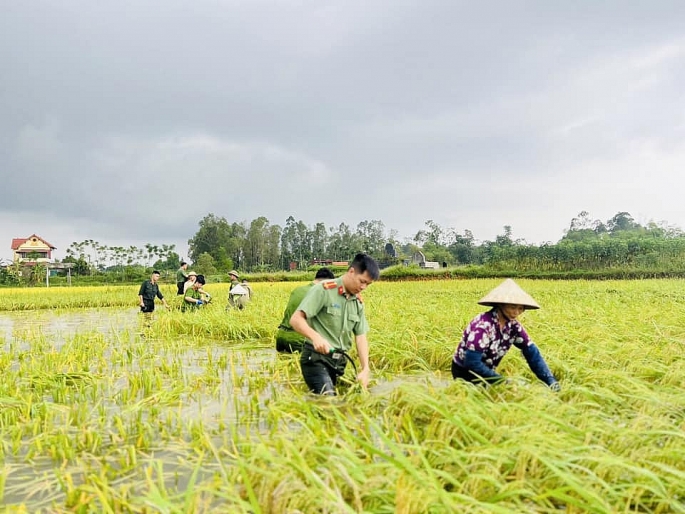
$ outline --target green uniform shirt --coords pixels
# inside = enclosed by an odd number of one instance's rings
[[[176,281],[177,283],[184,282],[185,282],[188,276],[188,275],[187,271],[180,267],[177,271],[177,276]]]
[[[190,303],[185,300],[185,297],[191,297],[197,300],[201,299],[201,295],[200,291],[190,286],[184,295],[183,302],[181,308],[183,312],[190,309],[195,309],[199,307],[196,303]]]
[[[341,277],[334,280],[330,280],[312,286],[296,310],[305,312],[309,326],[326,339],[337,350],[347,351],[351,349],[354,337],[368,333],[369,327],[365,317],[364,306],[359,296],[345,295]]]
[[[308,292],[316,284],[312,283],[300,286],[296,288],[292,291],[281,322],[279,328],[288,330],[292,330],[290,323],[290,319]]]
[[[305,341],[305,337],[292,329],[290,323],[290,319],[303,299],[309,291],[315,284],[314,282],[298,287],[292,291],[281,322],[278,328],[276,336],[277,347],[289,345],[292,350],[297,350],[301,351],[302,345]]]

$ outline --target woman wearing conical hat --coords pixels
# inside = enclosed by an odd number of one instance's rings
[[[478,302],[482,305],[491,306],[490,310],[475,317],[464,330],[462,338],[455,351],[452,362],[452,374],[455,379],[459,378],[470,382],[493,383],[504,379],[495,370],[512,345],[520,349],[530,368],[537,377],[555,391],[560,389],[559,383],[549,369],[538,349],[516,318],[526,309],[539,309],[537,302],[511,279],[507,279]]]

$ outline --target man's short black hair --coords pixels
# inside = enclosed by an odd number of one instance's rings
[[[152,273],[152,274],[161,275],[160,271],[158,270],[154,270]]]
[[[187,265],[187,262],[183,261],[181,261],[180,263],[180,267],[181,266]]]
[[[362,273],[367,272],[372,279],[373,280],[377,280],[380,275],[380,271],[378,265],[374,259],[367,254],[363,253],[360,253],[355,256],[353,260],[350,264],[350,267],[355,269],[358,273]]]
[[[331,279],[335,278],[334,274],[333,273],[329,268],[323,267],[316,271],[315,279],[320,279],[322,280],[327,279]]]
[[[196,276],[196,283],[198,283],[202,285],[205,285],[206,283],[204,275],[200,274]]]

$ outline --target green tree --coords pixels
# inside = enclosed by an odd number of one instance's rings
[[[154,262],[154,258],[160,254],[160,250],[158,246],[150,244],[151,243],[145,243],[144,247],[147,253],[147,261],[148,267],[152,266],[153,260]]]
[[[225,247],[220,247],[217,252],[217,256],[215,260],[215,264],[217,268],[223,270],[227,271],[232,269],[235,267],[233,263],[232,259],[229,258],[227,251]]]
[[[194,264],[195,271],[199,274],[210,275],[217,275],[217,270],[215,266],[214,258],[210,254],[205,252],[199,256],[197,260]]]
[[[163,245],[158,256],[161,257],[151,266],[155,269],[162,270],[176,270],[180,265],[180,257],[174,250],[176,245]]]
[[[280,236],[282,257],[281,255],[282,268],[287,269],[290,262],[297,262],[300,267],[308,265],[312,258],[317,257],[312,251],[312,232],[303,221],[296,221],[293,216],[289,216],[283,229]]]
[[[477,247],[476,247],[474,235],[470,230],[465,230],[463,235],[459,234],[455,232],[453,236],[453,240],[448,248],[455,262],[462,265],[471,264],[476,264]]]
[[[374,257],[379,258],[384,255],[385,241],[385,227],[381,220],[376,220],[366,221],[366,220],[359,223],[356,230],[355,238],[358,246],[354,252],[363,251]]]
[[[245,248],[245,269],[252,270],[256,268],[263,269],[277,264],[278,260],[278,240],[280,237],[280,229],[276,226],[276,248],[273,248],[274,240],[274,234],[267,218],[263,217],[259,217],[251,222],[250,227],[247,232]]]
[[[331,228],[329,229],[331,233],[329,240],[329,256],[332,260],[341,261],[348,261],[352,260],[353,256],[360,251],[361,246],[357,241],[349,226],[342,222],[337,229]]]
[[[328,232],[324,223],[318,221],[311,232],[311,251],[314,258],[324,259],[328,257],[327,253],[328,243]]]
[[[225,263],[229,258],[237,268],[241,266],[245,253],[244,248],[247,229],[240,223],[229,224],[225,218],[216,216],[210,213],[199,222],[199,231],[188,241],[189,247],[189,258],[196,262],[201,254],[208,253],[214,258],[215,262]]]

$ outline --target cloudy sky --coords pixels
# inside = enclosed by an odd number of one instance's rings
[[[10,239],[36,233],[57,247],[56,258],[63,258],[70,242],[94,239],[105,245],[175,244],[182,257],[201,219],[210,212],[232,221],[249,221],[261,215],[282,226],[291,215],[311,226],[320,221],[329,226],[379,219],[402,238],[414,235],[428,219],[460,232],[469,228],[478,240],[491,240],[509,224],[515,237],[534,243],[559,240],[573,217],[583,210],[602,222],[625,210],[640,222],[657,221],[685,228],[683,195],[685,158],[685,3],[681,0],[494,1],[372,0],[281,0],[0,1],[0,259],[11,259]]]

